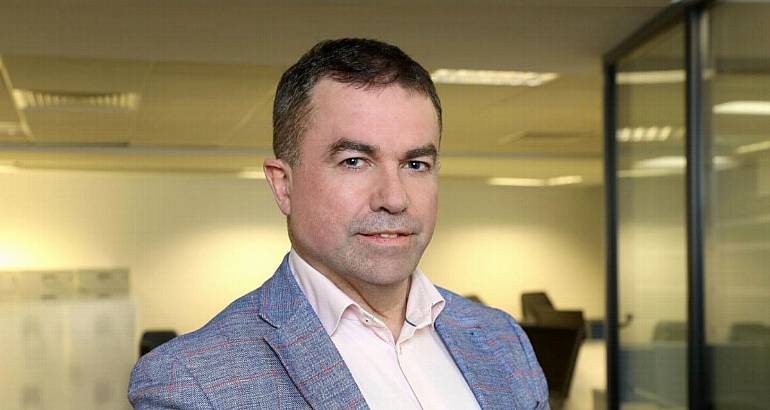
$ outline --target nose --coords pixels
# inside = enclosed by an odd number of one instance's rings
[[[371,209],[376,212],[383,211],[393,214],[397,214],[406,210],[409,205],[409,197],[399,169],[392,170],[383,169],[377,176],[371,201]]]

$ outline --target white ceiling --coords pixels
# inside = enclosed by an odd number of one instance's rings
[[[281,72],[317,41],[327,38],[368,37],[394,42],[431,70],[438,68],[508,69],[557,72],[562,77],[542,87],[438,86],[445,111],[445,131],[442,142],[443,174],[453,176],[551,177],[580,174],[588,184],[601,182],[601,55],[668,4],[667,0],[488,0],[469,2],[454,0],[329,1],[181,0],[94,1],[4,0],[0,5],[0,51],[4,80],[0,85],[0,123],[27,122],[29,135],[0,135],[0,160],[30,167],[233,171],[245,167],[258,167],[262,158],[270,153],[272,93]],[[6,87],[71,94],[96,93],[135,93],[141,99],[137,110],[71,109],[16,109]]]

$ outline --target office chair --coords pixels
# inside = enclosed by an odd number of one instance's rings
[[[140,357],[166,342],[176,337],[177,333],[172,330],[159,330],[155,331],[145,331],[141,337],[139,349],[140,353]]]

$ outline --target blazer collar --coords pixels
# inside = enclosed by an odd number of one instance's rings
[[[350,409],[368,409],[366,402],[341,356],[296,282],[290,270],[287,256],[274,275],[262,288],[261,294],[256,302],[260,307],[260,317],[275,328],[275,332],[268,333],[265,339],[277,355],[297,388],[313,409],[339,408]]]

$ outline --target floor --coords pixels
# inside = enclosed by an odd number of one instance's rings
[[[594,410],[594,390],[604,391],[606,387],[606,357],[604,340],[586,340],[580,348],[569,396],[564,402],[562,410]]]

